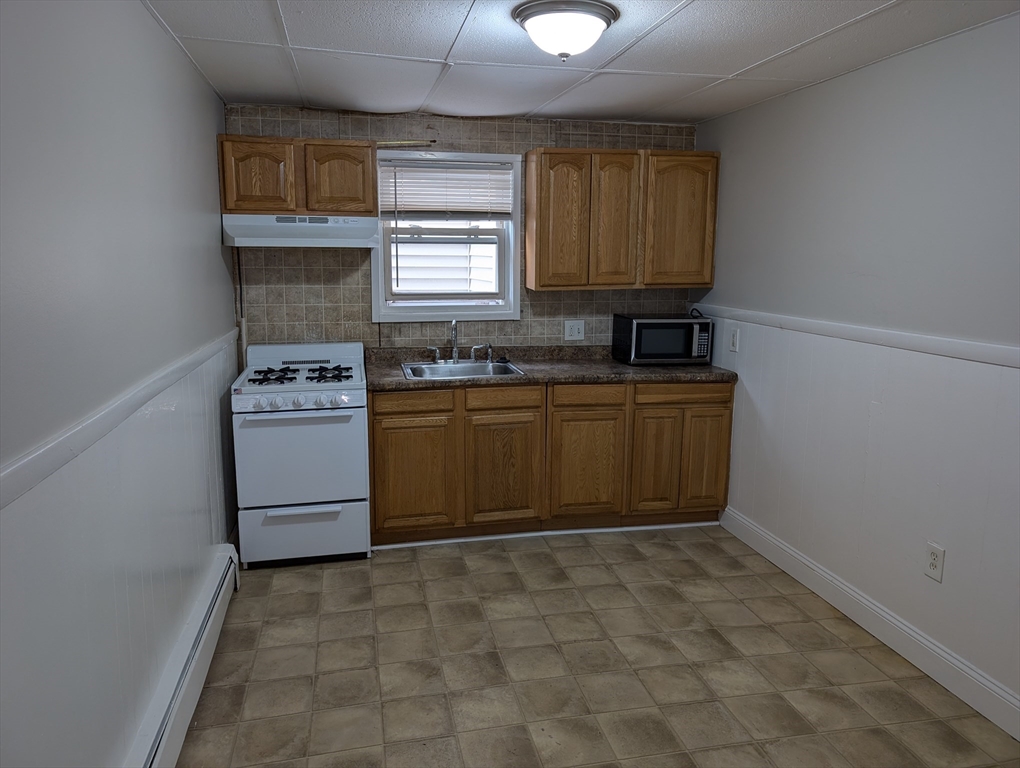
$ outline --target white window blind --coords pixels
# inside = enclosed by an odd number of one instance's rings
[[[381,247],[373,252],[373,322],[447,321],[451,319],[518,319],[520,315],[520,253],[521,157],[503,154],[453,153],[380,150],[378,167],[380,214],[383,231]]]
[[[446,229],[415,227],[399,227],[391,232],[390,243],[391,291],[393,295],[422,294],[496,294],[498,290],[498,259],[503,234],[501,230],[457,229]]]
[[[479,213],[490,219],[509,218],[513,210],[513,168],[508,164],[429,162],[391,162],[381,161],[379,169],[379,200],[381,212],[397,218],[479,218]]]

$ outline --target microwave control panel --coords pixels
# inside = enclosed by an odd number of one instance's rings
[[[709,353],[709,331],[699,329],[697,347],[697,357],[707,357]]]

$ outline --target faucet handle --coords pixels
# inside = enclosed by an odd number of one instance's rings
[[[438,347],[428,346],[426,348],[426,352],[431,352],[433,355],[435,364],[440,362],[440,351]]]
[[[491,343],[487,343],[483,344],[475,345],[471,348],[471,360],[476,361],[475,351],[479,349],[487,349],[486,358],[486,362],[491,363],[492,361],[492,347]]]

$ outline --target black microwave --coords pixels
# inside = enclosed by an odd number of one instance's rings
[[[619,314],[613,314],[612,358],[621,362],[633,365],[647,365],[710,364],[713,344],[713,320],[702,316],[693,317],[689,315],[671,316],[644,315],[631,317]]]

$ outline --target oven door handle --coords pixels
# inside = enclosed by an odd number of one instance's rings
[[[330,505],[326,506],[304,507],[282,507],[273,509],[266,512],[266,517],[271,518],[296,516],[305,515],[318,515],[342,512],[343,505]]]
[[[295,420],[312,419],[349,421],[354,417],[353,409],[346,409],[341,411],[330,410],[299,412],[280,412],[249,414],[245,414],[242,421],[272,421]]]

